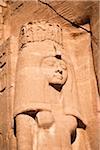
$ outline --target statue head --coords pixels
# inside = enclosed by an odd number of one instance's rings
[[[59,85],[62,87],[65,83],[67,79],[67,66],[66,62],[63,58],[63,50],[62,31],[61,27],[59,25],[52,23],[52,24],[47,22],[41,21],[37,21],[35,22],[27,23],[21,28],[20,37],[20,49],[23,49],[24,61],[25,63],[25,58],[28,66],[30,65],[31,62],[31,66],[34,66],[34,74],[36,74],[37,75],[33,77],[35,77],[41,74],[41,75],[45,76],[45,80],[46,78],[49,84],[60,86]],[[30,60],[27,59],[29,58]],[[28,64],[29,62],[29,65]]]

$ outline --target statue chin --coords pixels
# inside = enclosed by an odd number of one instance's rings
[[[56,90],[60,92],[62,90],[63,84],[55,83],[49,83],[49,85],[56,89]]]

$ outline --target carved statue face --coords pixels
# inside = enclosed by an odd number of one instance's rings
[[[49,83],[54,84],[58,84],[62,85],[66,82],[67,78],[67,74],[68,76],[67,71],[67,65],[65,61],[56,57],[57,56],[50,56],[45,58],[44,58],[42,62],[42,68],[44,73],[47,78]]]

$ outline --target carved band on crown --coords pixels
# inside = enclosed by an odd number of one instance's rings
[[[57,43],[61,45],[63,45],[63,41],[62,38],[63,36],[62,29],[58,24],[52,23],[52,24],[48,22],[42,21],[35,21],[33,22],[29,22],[25,24],[21,27],[21,29],[19,37],[19,47],[21,48],[26,44],[30,42],[39,42],[47,40],[51,40],[56,42]]]

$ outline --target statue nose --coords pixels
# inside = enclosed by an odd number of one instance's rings
[[[59,70],[59,73],[62,74],[62,70]]]
[[[63,72],[63,71],[59,69],[55,72],[58,73],[62,74]]]

